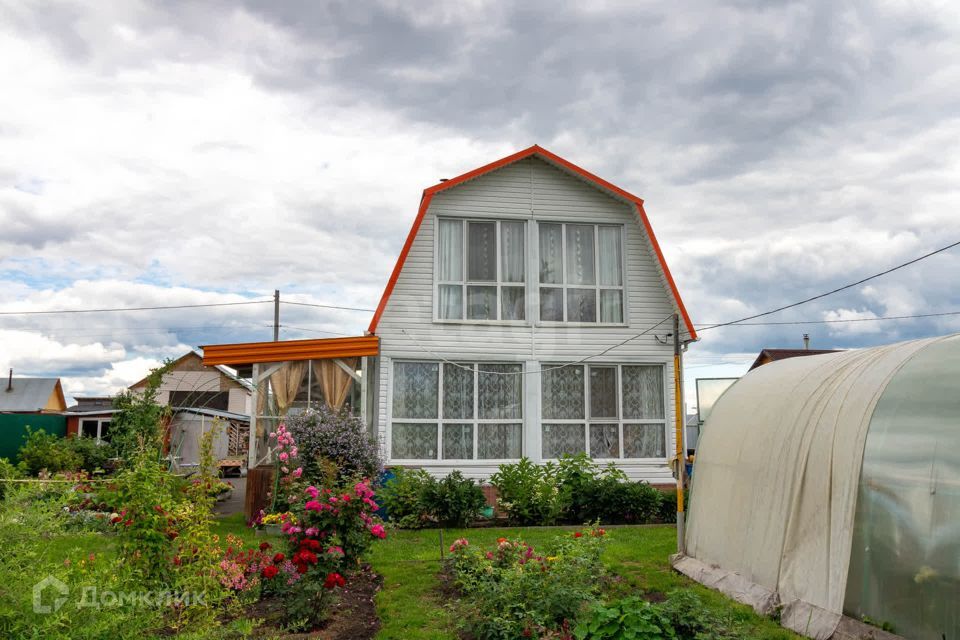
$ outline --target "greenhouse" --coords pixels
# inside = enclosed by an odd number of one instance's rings
[[[675,568],[766,613],[780,612],[782,625],[813,638],[889,637],[879,628],[916,640],[960,639],[960,334],[866,349],[790,359],[757,368],[728,389],[715,405],[700,437],[684,552],[675,559]],[[860,635],[864,622],[871,624],[869,637]]]

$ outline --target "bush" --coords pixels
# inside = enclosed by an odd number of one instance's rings
[[[286,428],[296,442],[305,481],[320,484],[329,473],[328,463],[333,463],[336,467],[337,482],[368,478],[376,482],[383,470],[383,463],[378,444],[368,432],[361,420],[345,411],[336,412],[324,407],[316,410],[311,409],[295,416],[288,416],[285,420]]]
[[[383,487],[378,491],[378,497],[386,509],[389,519],[402,528],[417,529],[426,525],[431,515],[431,511],[425,498],[429,494],[436,491],[436,481],[429,473],[422,469],[408,469],[399,467],[393,469],[394,477],[387,481]]]
[[[603,549],[603,530],[594,528],[585,534],[581,532],[559,536],[547,544],[541,553],[521,540],[499,539],[497,545],[487,552],[470,546],[466,539],[455,540],[450,549],[453,556],[449,566],[457,586],[462,594],[460,615],[464,630],[480,640],[536,637],[543,631],[554,631],[575,618],[584,606],[596,600],[602,583],[603,567],[600,557]]]
[[[583,486],[581,490],[585,503],[582,516],[586,521],[598,520],[605,523],[634,524],[649,523],[658,518],[662,495],[660,491],[643,482],[620,481],[616,476],[606,475],[594,479]]]
[[[560,492],[557,464],[549,463],[538,465],[524,457],[517,463],[500,465],[497,472],[491,476],[491,484],[497,488],[499,505],[506,513],[513,523],[524,525],[553,525],[567,510],[569,503],[569,494]]]
[[[282,530],[287,537],[288,553],[286,557],[293,565],[299,578],[286,590],[277,585],[283,592],[288,626],[297,629],[310,629],[325,619],[332,591],[347,584],[344,575],[349,567],[356,567],[360,559],[376,539],[387,537],[384,528],[372,514],[377,508],[369,480],[333,489],[308,486],[291,506],[296,522],[288,520],[283,523]]]
[[[28,426],[26,441],[21,447],[18,454],[20,468],[26,475],[35,476],[44,470],[50,473],[79,470],[83,463],[83,457],[70,446],[64,438],[47,433],[42,429],[33,432]]]
[[[98,443],[92,438],[74,436],[67,438],[63,441],[66,448],[79,455],[81,459],[80,469],[91,473],[107,470],[111,465],[111,459],[114,455],[114,447],[108,443]]]
[[[442,480],[427,485],[422,499],[429,513],[434,516],[441,525],[453,527],[465,527],[478,518],[481,512],[486,505],[486,500],[480,487],[471,479],[464,478],[460,471],[454,471]]]

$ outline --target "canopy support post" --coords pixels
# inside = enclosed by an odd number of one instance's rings
[[[673,319],[674,357],[673,361],[674,377],[674,394],[675,428],[677,477],[677,515],[676,519],[677,537],[677,552],[681,555],[685,554],[685,516],[684,493],[686,463],[684,445],[684,417],[682,409],[681,362],[681,345],[679,331],[679,315],[675,313]]]

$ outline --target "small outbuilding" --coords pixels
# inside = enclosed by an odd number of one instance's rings
[[[915,640],[960,638],[960,449],[960,334],[872,348],[790,359],[756,368],[730,387],[716,403],[700,437],[684,553],[675,559],[675,568],[768,614],[780,608],[783,625],[816,639],[862,637],[852,629],[867,620]],[[872,627],[870,637],[887,637],[882,630]]]

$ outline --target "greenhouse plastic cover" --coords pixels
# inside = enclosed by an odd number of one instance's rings
[[[679,557],[674,566],[692,577],[716,587],[765,613],[782,604],[781,624],[803,634],[825,640],[834,634],[844,609],[863,452],[872,415],[890,379],[919,351],[945,338],[934,338],[860,350],[789,359],[759,367],[734,384],[717,402],[705,426],[699,443],[686,538],[686,557]]]

